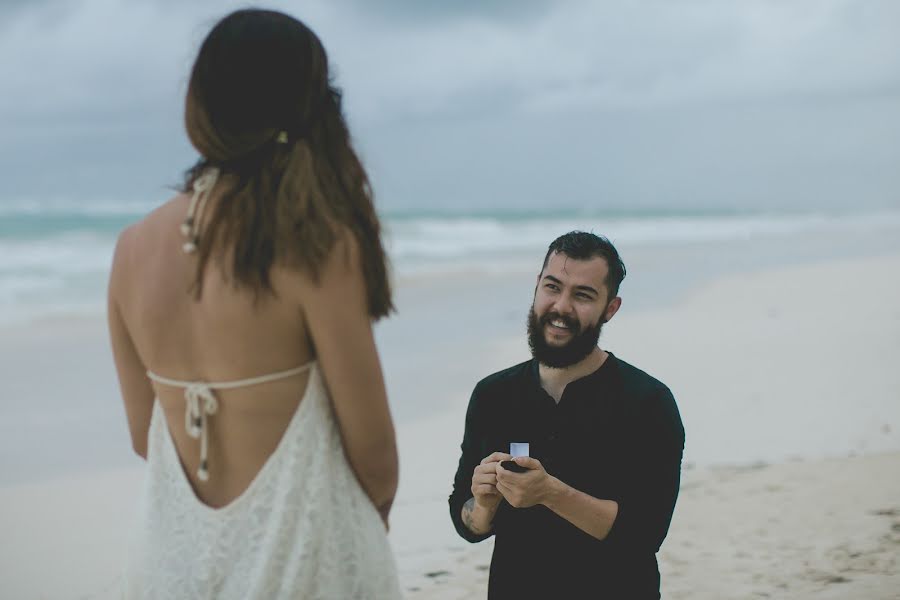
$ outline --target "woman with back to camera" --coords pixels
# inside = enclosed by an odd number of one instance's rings
[[[384,251],[366,174],[350,144],[337,90],[330,85],[327,57],[317,36],[298,20],[273,11],[241,10],[224,17],[205,38],[191,73],[186,102],[186,131],[202,159],[187,173],[184,191],[119,236],[109,286],[109,324],[114,354],[134,449],[148,464],[134,544],[125,568],[127,598],[399,598],[396,570],[386,537],[387,518],[396,489],[398,469],[394,432],[370,322],[393,310]]]

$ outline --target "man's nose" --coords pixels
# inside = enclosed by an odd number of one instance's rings
[[[554,310],[559,314],[567,316],[573,314],[573,304],[568,294],[563,293],[563,294],[558,295],[554,303]]]

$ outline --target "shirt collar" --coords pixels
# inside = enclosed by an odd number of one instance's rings
[[[583,382],[593,381],[603,376],[612,369],[611,363],[618,360],[612,351],[606,350],[608,357],[596,370],[584,376],[569,383],[567,387],[574,385],[579,385]],[[529,369],[531,378],[540,388],[539,361],[533,357],[530,362]]]

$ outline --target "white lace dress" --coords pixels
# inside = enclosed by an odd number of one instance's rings
[[[346,459],[328,396],[318,369],[313,362],[305,393],[279,444],[248,488],[236,499],[221,509],[209,508],[196,497],[184,473],[164,415],[157,402],[154,406],[149,433],[146,479],[134,539],[125,570],[125,597],[129,599],[214,599],[267,600],[288,598],[349,600],[354,599],[388,600],[400,597],[396,568],[381,519],[353,474]],[[210,389],[215,385],[192,384]]]

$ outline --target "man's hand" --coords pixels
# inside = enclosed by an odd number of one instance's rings
[[[468,529],[475,533],[485,534],[491,531],[493,519],[502,497],[496,486],[497,482],[496,471],[500,461],[510,459],[511,455],[501,452],[495,452],[482,460],[480,464],[474,469],[471,489],[473,496],[462,507],[462,520]]]
[[[475,499],[476,504],[484,508],[492,510],[496,508],[502,498],[502,496],[497,488],[497,478],[496,474],[498,466],[501,461],[512,459],[510,454],[499,452],[495,452],[484,458],[481,462],[475,469],[473,473],[471,490]]]
[[[497,489],[510,505],[516,508],[527,508],[538,504],[542,504],[558,515],[597,539],[602,540],[608,535],[618,514],[618,502],[595,498],[568,485],[547,473],[537,459],[526,457],[517,457],[513,461],[529,470],[523,473],[518,473],[505,469],[499,464],[496,469]]]
[[[529,469],[523,473],[516,473],[497,465],[496,470],[496,488],[512,507],[525,508],[544,503],[551,491],[554,479],[545,471],[541,463],[537,459],[529,457],[515,457],[514,461],[521,466]]]

